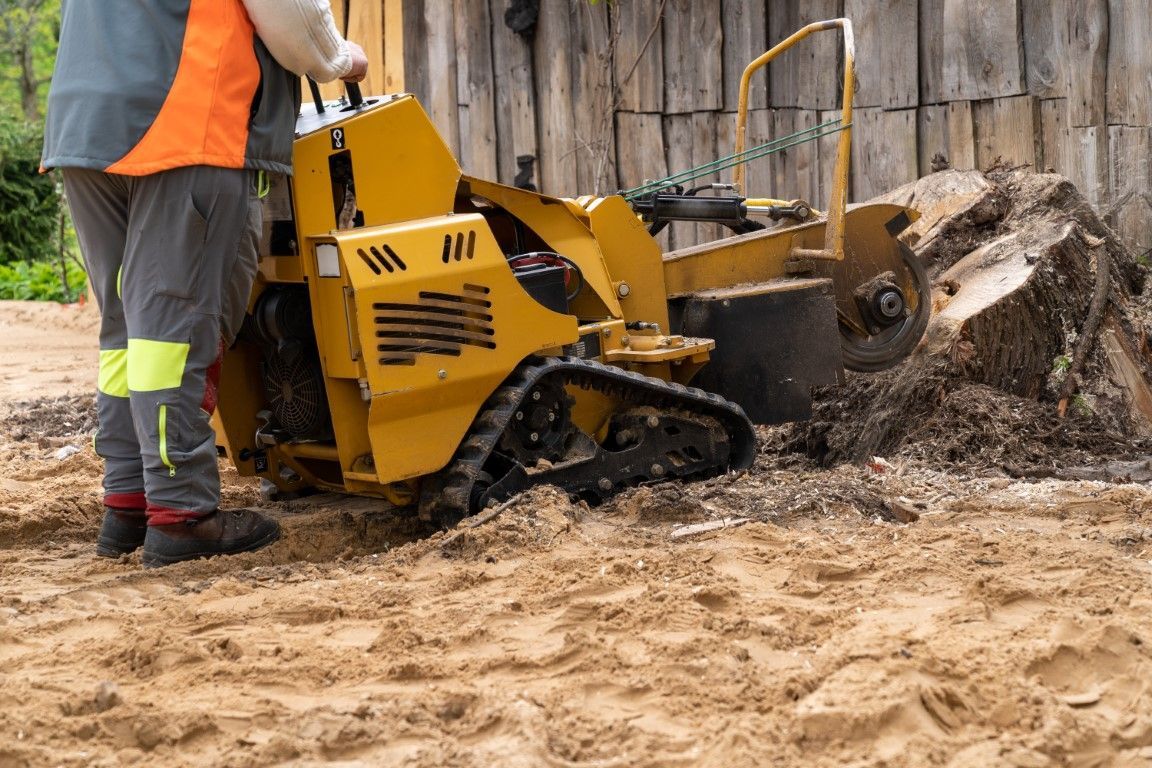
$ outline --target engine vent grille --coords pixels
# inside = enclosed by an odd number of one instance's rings
[[[374,246],[369,247],[367,251],[361,248],[356,251],[359,256],[374,274],[380,275],[384,272],[391,274],[397,271],[404,271],[408,268],[405,263],[397,253],[388,244],[381,244],[380,247]]]
[[[492,304],[487,297],[491,290],[485,286],[465,285],[461,294],[421,291],[417,303],[374,302],[373,308],[380,365],[414,365],[418,354],[459,356],[465,346],[495,350]]]
[[[445,265],[452,261],[460,262],[466,259],[473,259],[475,251],[476,233],[473,229],[466,232],[458,232],[454,234],[445,234],[442,252],[442,260]]]

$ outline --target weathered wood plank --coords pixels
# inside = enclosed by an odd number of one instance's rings
[[[693,137],[692,114],[671,114],[664,117],[664,134],[666,138],[666,154],[669,173],[678,173],[686,170],[693,166]],[[691,222],[675,222],[666,227],[669,234],[669,249],[679,249],[696,243],[696,225]]]
[[[976,163],[978,168],[987,169],[998,161],[1011,165],[1036,164],[1037,156],[1036,145],[1039,123],[1038,100],[1028,95],[1023,95],[977,102],[973,106],[973,118],[976,140]]]
[[[457,65],[457,90],[460,138],[460,163],[465,172],[486,179],[496,179],[498,174],[495,100],[491,40],[491,21],[488,3],[471,0],[454,0],[455,39],[458,52]]]
[[[616,37],[613,61],[614,80],[618,91],[619,109],[634,112],[664,112],[663,42],[661,31],[663,20],[659,14],[662,6],[660,0],[628,0],[628,2],[610,4],[613,33]]]
[[[1068,30],[1069,0],[1021,0],[1022,27],[1024,43],[1027,89],[1030,94],[1046,99],[1066,97],[1068,84],[1069,48]]]
[[[343,34],[347,35],[347,6],[348,0],[330,0],[334,23],[337,29]],[[321,95],[326,100],[334,100],[340,98],[344,93],[344,85],[341,81],[337,80],[329,83],[320,84]]]
[[[918,21],[919,61],[919,93],[921,105],[930,105],[943,103],[947,100],[944,91],[944,0],[920,0]]]
[[[1068,126],[1070,104],[1064,99],[1042,101],[1040,105],[1042,168],[1064,175],[1071,180],[1092,206],[1101,211],[1106,210],[1109,198],[1108,185],[1108,141],[1107,132],[1104,128]]]
[[[431,118],[455,156],[460,156],[460,134],[458,116],[457,77],[457,53],[453,12],[453,0],[423,0],[426,36],[424,46],[427,53],[430,76],[425,86],[427,92],[425,106]]]
[[[1133,254],[1147,254],[1152,247],[1152,160],[1152,128],[1120,126],[1110,126],[1108,130],[1111,203],[1106,219]]]
[[[720,109],[723,95],[721,4],[713,0],[707,3],[696,0],[668,0],[663,24],[664,82],[665,89],[664,112],[670,114]]]
[[[715,161],[718,157],[718,137],[717,132],[718,112],[702,111],[691,114],[692,128],[692,167]],[[703,223],[695,227],[694,239],[697,244],[720,238],[724,230],[720,225]],[[732,177],[723,177],[719,172],[713,172],[695,181],[695,185],[716,183]]]
[[[944,169],[944,162],[951,164],[950,151],[948,144],[947,105],[929,105],[918,108],[917,117],[918,149],[918,168],[921,176]]]
[[[647,180],[662,178],[668,176],[663,129],[663,117],[658,114],[619,111],[615,115],[617,142],[617,165],[619,169],[621,187],[628,188],[639,186]],[[668,250],[668,239],[666,231],[657,239],[663,250]]]
[[[844,15],[853,21],[856,43],[856,62],[857,84],[855,103],[858,107],[881,106],[887,108],[915,107],[918,103],[919,91],[917,66],[918,50],[918,17],[917,0],[845,0]]]
[[[1026,92],[1018,0],[944,0],[943,17],[944,30],[943,45],[943,94],[946,100],[999,98]]]
[[[1134,2],[1130,0],[1109,0],[1109,41],[1107,61],[1107,122],[1112,125],[1121,124],[1131,126],[1152,126],[1152,15],[1147,2]]]
[[[423,104],[428,97],[429,63],[425,46],[427,35],[426,23],[423,11],[423,3],[413,3],[409,0],[408,6],[402,16],[403,29],[402,34],[405,43],[402,50],[402,58],[405,81],[404,85],[406,92],[414,94]]]
[[[1092,206],[1101,212],[1106,211],[1111,201],[1111,191],[1109,181],[1109,149],[1108,132],[1106,127],[1089,127],[1069,126],[1069,148],[1066,154],[1066,169],[1064,173],[1077,187]]]
[[[854,111],[852,139],[852,166],[850,200],[863,201],[915,179],[919,176],[916,135],[917,109],[887,110],[876,108],[865,108]]]
[[[803,199],[814,205],[819,206],[815,201],[823,199],[820,173],[818,144],[812,140],[782,150],[772,155],[773,181],[773,196],[788,200]],[[817,125],[818,115],[816,111],[790,108],[772,110],[772,140],[779,139]]]
[[[722,0],[722,32],[723,110],[734,113],[738,108],[740,78],[746,66],[767,50],[767,3],[750,0]],[[748,99],[749,109],[762,109],[768,107],[768,77],[766,72],[761,71],[750,80]]]
[[[540,146],[539,185],[541,192],[554,195],[570,195],[575,193],[576,179],[576,148],[572,97],[571,93],[572,75],[569,65],[572,34],[569,4],[565,2],[542,3],[533,42],[537,107],[537,129]]]
[[[664,117],[664,134],[666,138],[667,167],[670,173],[678,173],[715,160],[717,156],[716,112],[698,112],[690,114],[671,114]],[[676,222],[669,226],[671,248],[678,249],[715,239],[721,235],[718,225],[687,222]],[[710,173],[684,184],[686,189],[721,181],[719,173]],[[711,191],[703,191],[701,195],[712,195]]]
[[[1106,118],[1106,102],[1107,90],[1104,86],[1108,75],[1109,23],[1108,0],[1079,0],[1069,4],[1068,11],[1068,59],[1065,70],[1068,80],[1067,93],[1070,101],[1068,121],[1070,127],[1103,125]]]
[[[1045,172],[1053,172],[1066,175],[1069,161],[1068,154],[1071,148],[1067,120],[1068,108],[1066,99],[1047,99],[1041,101],[1039,106],[1040,124],[1039,152],[1037,170]]]
[[[952,167],[959,169],[974,169],[976,165],[976,143],[975,130],[972,106],[971,102],[955,102],[947,105],[948,135],[949,146],[952,153],[951,158]]]
[[[842,76],[842,54],[843,44],[840,34],[824,30],[809,36],[769,66],[770,88],[774,107],[801,107],[811,109],[830,109],[838,105],[840,97],[839,83]],[[770,45],[775,45],[809,23],[843,16],[844,0],[780,0],[772,4],[768,20]]]
[[[490,0],[490,16],[492,20],[492,42],[496,105],[498,168],[498,180],[502,183],[513,185],[518,172],[518,158],[529,158],[534,167],[537,161],[536,110],[532,70],[532,57],[530,45],[525,39],[511,30],[503,18],[508,5],[507,0]],[[534,186],[539,183],[534,171],[531,180]]]
[[[717,157],[734,154],[736,113],[732,112],[716,112],[714,116],[715,140]],[[729,168],[718,172],[719,180],[724,183],[732,183],[734,178],[734,169]],[[748,115],[750,120],[753,112],[749,111]]]
[[[383,8],[381,0],[350,0],[347,18],[347,38],[356,42],[363,48],[368,60],[368,70],[367,75],[360,85],[364,94],[377,94],[385,92],[384,59],[384,39]]]
[[[835,164],[838,152],[842,132],[837,131],[822,137],[816,142],[818,164],[816,174],[819,181],[818,192],[808,202],[819,210],[826,210],[831,194],[831,190],[835,172]],[[842,118],[842,113],[840,109],[819,112],[817,118],[821,125]],[[849,187],[849,202],[856,202],[851,196],[851,190]],[[851,169],[849,175],[849,185],[851,182]]]
[[[389,93],[398,93],[405,91],[404,52],[403,0],[384,0],[384,61],[385,90]]]
[[[964,101],[921,107],[918,111],[918,144],[919,172],[921,176],[943,169],[945,163],[950,167],[963,170],[975,168],[975,148],[971,107],[969,102]]]
[[[611,42],[607,3],[592,4],[584,0],[568,0],[571,14],[573,51],[572,62],[572,106],[576,152],[576,186],[574,192],[582,194],[601,194],[617,188],[615,134],[613,122]]]
[[[745,165],[745,191],[747,197],[778,197],[775,171],[776,160],[773,155],[751,161]],[[749,111],[747,121],[746,147],[752,147],[765,143],[773,137],[773,110],[758,109]],[[727,125],[726,134],[732,136],[733,143],[728,149],[727,155],[734,151],[736,115],[727,113],[721,116],[721,120]],[[733,171],[729,170],[725,178],[730,181],[734,178]]]

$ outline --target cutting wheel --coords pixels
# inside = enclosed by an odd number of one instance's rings
[[[849,212],[845,260],[829,264],[827,270],[836,287],[838,321],[844,365],[851,371],[874,372],[890,368],[908,355],[920,340],[927,325],[931,309],[931,292],[928,277],[918,258],[907,246],[895,239],[892,223],[883,220],[891,215],[891,206],[865,205]]]

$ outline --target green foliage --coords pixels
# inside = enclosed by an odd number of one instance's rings
[[[1092,416],[1096,413],[1091,399],[1083,394],[1077,394],[1072,397],[1071,406],[1073,410],[1083,416]]]
[[[52,258],[59,253],[58,237],[60,210],[60,200],[53,177],[38,172],[41,147],[41,135],[39,127],[24,122],[0,109],[0,265],[19,260],[32,260]]]
[[[26,119],[38,120],[42,114],[58,41],[61,8],[59,0],[0,0],[0,108],[6,106],[23,113]]]
[[[1054,361],[1053,368],[1053,373],[1065,373],[1071,368],[1071,357],[1064,355],[1057,357]]]
[[[85,289],[84,273],[75,258],[74,236],[63,212],[55,178],[39,173],[45,99],[57,45],[60,19],[60,0],[0,0],[0,299],[28,299],[74,301]]]
[[[58,263],[43,261],[31,262],[17,261],[10,264],[0,265],[0,300],[40,300],[66,302],[76,301],[86,290],[85,274],[82,268],[73,260],[67,258],[66,262],[68,273],[67,290],[62,281]]]

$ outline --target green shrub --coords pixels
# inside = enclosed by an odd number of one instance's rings
[[[39,173],[41,142],[40,128],[0,109],[0,265],[20,261],[33,261],[58,257],[59,247],[58,242],[60,202],[55,182],[51,176]]]
[[[64,302],[75,302],[86,290],[86,278],[83,270],[73,259],[68,259],[66,263],[68,272],[68,290],[64,288],[58,263],[43,261],[28,262],[24,261],[15,261],[8,264],[0,264],[0,300],[40,300]]]

